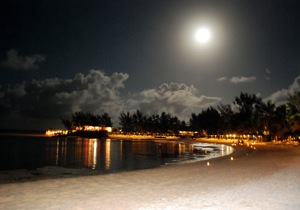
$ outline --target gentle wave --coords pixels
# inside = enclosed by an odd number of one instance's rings
[[[171,163],[167,161],[166,165],[177,164],[181,164],[192,163],[211,159],[229,155],[234,152],[234,148],[230,146],[222,144],[202,143],[192,143],[190,145],[193,150],[193,151],[189,153],[185,153],[182,157],[175,159],[173,159]]]

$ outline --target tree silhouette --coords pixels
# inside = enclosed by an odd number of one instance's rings
[[[125,132],[132,132],[134,130],[133,125],[133,119],[128,111],[126,114],[123,111],[120,115],[119,119],[120,121],[120,125],[122,126],[122,130]]]
[[[144,115],[139,109],[131,115],[128,111],[127,113],[122,112],[119,117],[120,124],[124,132],[139,132],[143,133],[147,132],[160,133],[173,133],[177,134],[180,130],[188,130],[197,131],[201,134],[204,131],[209,134],[226,134],[234,132],[238,134],[262,134],[271,138],[275,136],[282,136],[286,133],[293,131],[300,132],[300,91],[290,95],[289,94],[288,103],[277,107],[271,100],[265,103],[260,98],[255,95],[241,92],[239,97],[236,97],[232,104],[221,104],[216,107],[209,107],[197,114],[192,112],[188,124],[184,121],[180,121],[177,116],[172,116],[168,113],[154,114],[150,116]],[[79,125],[84,130],[83,126],[87,125],[100,126],[112,126],[111,118],[107,112],[100,115],[95,115],[89,112],[75,112],[66,119],[60,118],[63,125],[69,130]]]
[[[220,129],[221,117],[217,109],[213,108],[214,107],[210,107],[198,114],[192,113],[190,120],[190,126],[197,131],[201,133],[204,131],[209,134],[215,134],[219,133]]]
[[[137,110],[133,115],[132,117],[133,121],[134,131],[137,132],[145,132],[146,130],[145,131],[146,118],[141,111]]]
[[[238,123],[237,122],[236,117],[231,106],[232,105],[228,105],[220,104],[217,108],[220,114],[220,119],[219,123],[220,133],[222,134],[226,134],[224,133],[228,132],[230,133],[234,131]]]
[[[238,122],[237,129],[239,133],[256,133],[257,131],[257,118],[259,115],[259,111],[261,110],[262,102],[261,98],[258,98],[256,95],[252,94],[252,95],[245,93],[241,92],[240,96],[235,98],[235,100],[232,104],[236,105],[237,111],[235,114],[237,122]]]
[[[89,112],[84,113],[84,112],[80,111],[82,112],[75,112],[73,115],[72,113],[68,119],[65,119],[61,118],[61,121],[66,128],[66,129],[71,130],[75,127],[79,127],[83,130],[84,130],[84,126],[90,125],[91,126],[104,126],[111,127],[112,125],[111,119],[109,115],[106,113],[105,113],[101,115],[95,115]]]
[[[288,98],[287,109],[287,115],[291,126],[293,131],[299,133],[300,129],[300,91],[297,91],[293,93],[295,94],[290,94]]]

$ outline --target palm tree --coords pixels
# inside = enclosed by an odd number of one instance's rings
[[[245,93],[241,92],[240,97],[236,97],[234,102],[232,103],[237,106],[237,111],[236,115],[238,123],[238,127],[237,128],[240,133],[256,133],[258,132],[257,127],[257,117],[261,108],[262,104],[262,100],[255,95],[253,93],[252,95]]]
[[[270,100],[265,104],[266,103],[261,103],[256,112],[255,115],[256,120],[257,124],[257,131],[265,136],[265,140],[270,140],[270,138],[273,134],[274,136],[274,124],[277,122],[274,122],[276,117],[276,107],[274,103],[273,104]]]
[[[287,109],[287,114],[293,131],[297,131],[297,133],[300,129],[300,91],[296,91],[294,94],[290,94],[288,98]]]
[[[106,113],[104,113],[101,115],[97,115],[98,123],[97,121],[98,125],[103,125],[108,127],[112,127],[113,124],[112,123],[111,118],[108,113],[104,112]]]
[[[134,129],[135,132],[143,132],[145,131],[144,127],[146,122],[146,118],[141,111],[137,110],[136,113],[134,113],[132,117],[133,121]]]
[[[210,107],[205,110],[201,110],[203,111],[197,115],[194,113],[192,113],[190,120],[190,126],[195,130],[201,133],[204,129],[208,134],[217,134],[220,130],[220,123],[221,118],[220,114],[217,109],[213,108],[214,107]]]
[[[122,126],[122,130],[125,132],[132,132],[134,131],[133,124],[133,119],[128,111],[127,113],[122,112],[120,115],[119,119],[120,121],[120,125]]]
[[[72,130],[73,125],[72,124],[71,120],[67,119],[60,118],[62,123],[68,131]]]
[[[217,108],[220,114],[220,119],[219,124],[220,132],[224,134],[228,132],[231,132],[235,130],[237,125],[236,121],[236,117],[231,105],[228,105],[220,104]]]
[[[106,113],[105,113],[101,115],[95,115],[90,112],[87,112],[85,113],[81,111],[80,112],[76,112],[73,114],[67,119],[65,119],[61,118],[61,120],[64,125],[68,130],[72,130],[75,127],[79,127],[83,130],[84,130],[84,126],[88,125],[95,126],[106,126],[111,127],[112,125],[110,116]]]

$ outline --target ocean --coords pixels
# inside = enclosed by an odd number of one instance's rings
[[[38,135],[0,135],[0,170],[14,170],[23,169],[32,170],[48,166],[57,166],[65,168],[84,169],[97,170],[102,173],[109,173],[158,167],[173,164],[181,164],[209,159],[229,154],[233,152],[233,148],[226,145],[199,143],[190,141],[170,140],[133,140],[111,139],[103,139],[72,137],[49,137]]]

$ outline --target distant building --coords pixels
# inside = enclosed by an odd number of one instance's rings
[[[45,134],[47,135],[45,136],[52,136],[67,135],[68,133],[68,131],[66,130],[62,130],[48,129]]]
[[[199,132],[197,131],[179,131],[179,136],[182,137],[194,137],[198,136]]]
[[[85,125],[83,126],[79,126],[75,127],[75,131],[94,131],[92,132],[101,131],[106,131],[110,133],[111,131],[112,133],[112,127],[100,126],[93,126],[89,125]]]
[[[79,126],[75,127],[75,129],[70,131],[68,130],[62,130],[48,129],[45,134],[48,136],[52,136],[67,135],[73,133],[75,133],[79,131],[94,132],[105,131],[109,133],[113,132],[112,131],[112,127],[100,126],[94,126],[86,125],[84,126]]]

